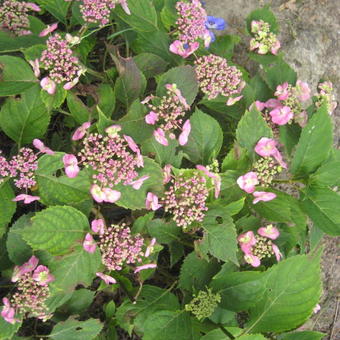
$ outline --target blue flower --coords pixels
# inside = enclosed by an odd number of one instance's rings
[[[224,19],[212,16],[207,16],[207,20],[205,24],[207,29],[223,30],[225,29],[227,25]]]

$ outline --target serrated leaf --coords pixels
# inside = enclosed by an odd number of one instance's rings
[[[16,202],[13,202],[12,199],[14,199],[15,195],[13,190],[7,178],[2,183],[0,183],[0,203],[1,201],[0,208],[0,237],[3,235],[6,229],[7,225],[11,220],[16,210],[16,206],[17,206]]]
[[[22,235],[25,241],[35,250],[46,250],[54,255],[59,255],[67,252],[70,248],[77,240],[81,240],[84,234],[84,229],[89,229],[89,224],[85,215],[78,210],[69,206],[54,206],[37,213],[32,219],[32,226],[28,226],[22,231]]]
[[[39,36],[30,35],[15,37],[5,32],[1,31],[0,32],[0,53],[5,53],[18,51],[44,42],[45,38],[37,37]]]
[[[33,214],[24,215],[19,218],[11,227],[8,233],[7,237],[6,246],[9,258],[13,263],[17,265],[21,265],[25,262],[31,257],[33,253],[31,248],[23,239],[20,233],[20,229],[21,230],[31,223],[30,219]]]
[[[217,262],[213,260],[209,262],[204,259],[199,259],[194,251],[185,257],[182,265],[180,274],[178,287],[192,293],[203,289],[207,286],[214,275],[220,270],[220,266]]]
[[[69,109],[72,116],[78,124],[81,124],[85,122],[89,121],[90,116],[90,112],[88,108],[85,105],[75,94],[70,91],[68,91],[67,96],[67,104]]]
[[[71,298],[69,299],[65,305],[60,308],[61,310],[66,311],[67,311],[67,313],[71,315],[76,314],[80,314],[86,311],[87,309],[91,304],[94,298],[95,292],[87,289],[77,289],[79,290],[75,290]]]
[[[63,322],[59,322],[53,329],[49,337],[55,340],[85,340],[83,339],[89,340],[93,339],[99,334],[103,327],[103,324],[99,320],[95,319],[89,319],[85,321],[78,321],[74,319],[70,318]]]
[[[236,132],[236,137],[238,142],[240,146],[246,148],[250,155],[254,154],[254,148],[257,142],[263,137],[267,137],[272,138],[272,131],[267,124],[263,118],[260,112],[254,107],[251,111],[247,111],[243,116],[239,122]]]
[[[176,84],[181,93],[185,98],[188,104],[191,105],[195,99],[197,95],[198,91],[198,83],[195,71],[193,67],[189,65],[179,66],[171,69],[162,75],[159,79],[156,92],[159,97],[166,95],[167,90],[165,86],[167,84]]]
[[[302,200],[302,206],[304,210],[312,220],[317,226],[319,228],[329,235],[336,236],[340,235],[340,212],[339,208],[340,204],[340,195],[328,188],[319,187],[319,186],[314,185],[307,188],[304,192],[305,195]]]
[[[209,164],[211,160],[217,157],[220,151],[223,141],[223,133],[221,128],[217,121],[213,118],[200,110],[196,109],[195,113],[190,117],[191,127],[191,131],[188,139],[188,143],[183,147],[184,153],[188,156],[189,160],[196,164]]]
[[[143,73],[147,79],[155,76],[162,73],[166,70],[168,63],[160,57],[154,54],[150,53],[141,53],[134,57],[134,60],[138,67]]]
[[[332,123],[325,105],[323,105],[312,117],[302,131],[291,165],[290,171],[296,176],[305,176],[314,171],[315,171],[320,164],[328,158],[333,142],[332,127]]]
[[[42,89],[40,93],[42,101],[43,101],[48,111],[51,111],[52,109],[56,109],[60,107],[62,105],[66,98],[67,92],[60,84],[58,84],[56,90],[56,92],[52,95],[51,95],[46,91]]]
[[[151,237],[155,237],[156,238],[158,243],[167,244],[169,244],[175,241],[180,241],[183,234],[181,228],[177,226],[175,222],[172,221],[168,223],[161,219],[157,219],[150,221],[147,225],[147,230]]]
[[[63,0],[37,0],[38,4],[42,6],[45,9],[57,19],[63,23],[66,24],[66,18],[69,6],[70,6],[70,2],[67,2]]]
[[[114,90],[113,90],[112,86],[108,84],[104,83],[100,84],[97,91],[98,99],[98,106],[105,115],[109,118],[111,117],[115,108],[116,103]]]
[[[8,136],[19,144],[19,145],[31,143],[34,138],[42,138],[46,131],[50,120],[50,116],[40,96],[40,87],[37,85],[27,90],[22,95],[21,99],[9,98],[7,99],[0,112],[0,125],[3,130]]]
[[[267,273],[266,293],[250,311],[250,319],[246,326],[246,332],[281,332],[293,329],[304,323],[312,313],[315,306],[318,302],[321,294],[320,263],[320,256],[311,257],[304,255],[298,255],[283,261],[269,269]]]
[[[324,338],[326,334],[318,332],[312,331],[300,331],[296,332],[293,332],[288,334],[284,334],[280,335],[278,339],[281,340],[320,340]]]

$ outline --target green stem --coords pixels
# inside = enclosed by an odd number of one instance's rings
[[[231,339],[235,339],[235,337],[227,330],[221,325],[219,325],[219,327],[223,333]]]
[[[106,79],[105,78],[105,76],[98,72],[89,68],[86,68],[86,72],[102,80]]]

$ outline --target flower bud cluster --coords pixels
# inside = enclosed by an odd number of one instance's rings
[[[275,176],[281,172],[282,172],[282,168],[273,158],[266,157],[262,158],[261,158],[254,163],[253,168],[254,172],[256,172],[257,177],[259,184],[260,185],[264,187],[268,187],[272,182]]]
[[[202,222],[206,212],[208,209],[205,204],[209,193],[206,185],[206,181],[205,177],[195,174],[190,177],[188,177],[183,174],[177,176],[170,181],[170,187],[168,191],[166,191],[163,201],[165,211],[170,213],[173,219],[179,227],[186,227],[195,222]]]
[[[337,105],[337,104],[334,92],[333,84],[329,81],[326,81],[321,83],[318,86],[318,92],[319,92],[317,96],[316,106],[320,107],[322,104],[326,103],[327,109],[330,115],[336,109]]]
[[[46,300],[50,295],[50,291],[48,285],[50,282],[54,281],[54,277],[50,273],[48,268],[42,265],[38,265],[39,260],[33,255],[29,260],[21,266],[16,266],[12,278],[12,282],[16,282],[16,290],[10,298],[4,298],[3,301],[5,306],[0,315],[8,322],[12,324],[20,320],[15,319],[16,314],[22,317],[36,317],[45,321],[51,317],[48,313],[48,309],[46,305]]]
[[[201,320],[210,316],[214,311],[218,305],[221,301],[221,297],[219,293],[214,294],[211,290],[212,289],[207,289],[207,291],[199,291],[198,295],[193,298],[190,303],[185,305],[185,310],[194,314],[197,319]]]
[[[0,27],[8,30],[19,36],[31,34],[31,31],[29,30],[30,24],[28,16],[28,11],[40,11],[40,8],[36,5],[32,3],[22,2],[14,0],[5,0],[0,7]]]
[[[242,90],[245,84],[242,78],[242,73],[234,66],[229,66],[226,59],[216,55],[210,54],[210,55],[199,57],[195,62],[195,69],[200,88],[208,97],[208,99],[213,99],[220,95],[227,97],[229,97],[235,94],[239,94]]]
[[[270,31],[270,24],[261,20],[258,21],[254,20],[251,23],[251,32],[254,36],[250,42],[250,51],[257,50],[257,54],[266,54],[270,52],[275,55],[276,55],[281,46],[281,45],[277,37],[274,33]]]

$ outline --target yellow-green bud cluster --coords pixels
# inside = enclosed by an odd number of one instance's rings
[[[272,183],[274,176],[282,171],[282,167],[275,162],[275,160],[270,157],[263,157],[258,160],[254,165],[254,170],[257,174],[258,182],[259,180],[260,185],[265,187],[269,186]]]
[[[270,239],[257,235],[256,237],[256,241],[257,241],[252,250],[253,255],[257,256],[260,260],[266,257],[270,258],[274,253],[272,246],[272,242]]]

